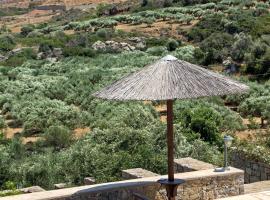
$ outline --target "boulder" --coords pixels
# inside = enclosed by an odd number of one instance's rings
[[[21,192],[26,193],[30,193],[41,192],[46,191],[44,189],[39,186],[34,186],[30,187],[19,189]]]
[[[57,58],[61,58],[63,54],[63,52],[61,48],[54,48],[52,54],[53,52],[53,56]]]
[[[0,62],[4,61],[8,58],[0,54]]]
[[[128,40],[134,44],[136,49],[140,50],[144,50],[146,47],[146,42],[144,37],[132,37],[128,39]]]
[[[101,41],[96,41],[98,42],[95,42],[92,46],[93,49],[99,51],[105,51],[106,49],[106,44],[105,43]]]
[[[96,182],[94,177],[85,177],[84,180],[84,184],[87,185],[92,185],[96,183],[94,182]]]
[[[69,185],[66,183],[57,183],[59,184],[54,184],[54,188],[57,189],[62,189],[67,187]]]

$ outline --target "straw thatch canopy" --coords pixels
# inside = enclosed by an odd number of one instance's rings
[[[169,55],[149,65],[135,73],[129,75],[105,88],[98,92],[94,93],[94,96],[105,99],[120,100],[162,100],[185,99],[190,99],[202,97],[226,95],[228,94],[243,93],[249,89],[247,86],[236,81],[193,64],[178,59]]]

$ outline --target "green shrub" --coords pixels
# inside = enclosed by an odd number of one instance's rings
[[[59,149],[68,147],[72,143],[73,137],[71,132],[68,128],[61,126],[50,126],[45,132],[44,139],[45,137],[45,144],[48,146],[52,146],[56,149]]]
[[[220,32],[219,34],[218,32],[211,34],[211,35],[200,43],[200,48],[203,49],[205,55],[204,64],[207,65],[212,64],[217,62],[221,63],[223,59],[228,57],[229,53],[229,48],[230,50],[232,43],[233,45],[233,36],[229,35],[231,34],[223,33]]]
[[[0,51],[4,51],[5,52],[10,51],[14,48],[16,44],[14,39],[13,36],[9,35],[0,35]]]
[[[146,52],[150,54],[155,56],[159,56],[163,55],[167,53],[167,48],[163,46],[155,46],[157,47],[152,47],[148,48]]]
[[[34,27],[30,26],[25,26],[21,28],[21,35],[25,37],[34,30]]]
[[[4,190],[15,190],[16,188],[16,184],[14,182],[10,181],[6,181],[3,185],[4,186],[2,186]]]
[[[103,39],[107,39],[109,36],[109,35],[106,29],[102,28],[104,29],[99,29],[96,33],[97,36]]]
[[[188,46],[185,46],[177,48],[173,54],[175,56],[179,59],[184,60],[190,62],[194,62],[195,47],[191,45],[186,45]]]
[[[65,57],[74,56],[81,56],[94,57],[96,54],[95,50],[94,50],[90,48],[74,47],[66,47],[63,49],[63,53]]]
[[[31,48],[25,48],[20,51],[22,52],[16,53],[16,54],[9,57],[3,64],[5,66],[11,66],[13,67],[20,66],[26,61],[29,59],[35,59],[36,57],[37,56],[35,51]]]
[[[177,50],[175,49],[179,46],[179,42],[173,39],[171,39],[167,42],[167,46],[166,44],[167,48],[168,51],[172,51]]]
[[[6,126],[5,120],[4,120],[2,116],[0,118],[0,130],[5,128]]]
[[[163,46],[167,46],[166,45],[168,41],[168,39],[164,37],[159,38],[153,37],[149,38],[146,38],[146,41],[147,47]]]

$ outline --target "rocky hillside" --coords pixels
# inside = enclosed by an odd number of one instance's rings
[[[77,6],[84,5],[96,4],[103,3],[109,3],[107,4],[113,3],[117,3],[127,1],[125,0],[36,0],[32,1],[28,0],[0,0],[1,3],[0,8],[13,7],[26,8],[30,6],[31,5],[64,5],[67,7]]]

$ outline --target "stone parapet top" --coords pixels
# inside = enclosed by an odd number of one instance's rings
[[[214,165],[195,159],[194,159],[190,157],[185,157],[187,158],[175,159],[174,162],[177,166],[178,165],[192,169],[195,171],[202,170],[210,169],[214,169],[215,168]]]
[[[93,185],[84,186],[68,188],[64,189],[54,190],[43,192],[39,192],[35,193],[18,195],[14,196],[4,197],[0,198],[0,200],[50,200],[60,198],[70,197],[71,196],[79,193],[81,194],[86,193],[97,192],[108,191],[112,191],[118,188],[125,188],[141,186],[154,184],[158,184],[157,180],[167,178],[167,174],[162,176],[158,176],[143,178],[127,180],[116,182],[105,183]],[[175,174],[175,179],[182,179],[186,181],[213,177],[233,176],[236,175],[243,175],[244,173],[243,171],[235,168],[230,168],[230,171],[220,172],[216,172],[212,169],[197,171],[182,173]]]
[[[150,171],[140,168],[132,168],[134,169],[130,169],[122,170],[122,177],[125,179],[132,179],[141,178],[148,177],[159,176],[159,174],[154,173]]]
[[[265,191],[267,192],[254,193],[243,195],[233,197],[229,197],[220,199],[215,199],[218,200],[269,200],[270,198],[270,191]]]

